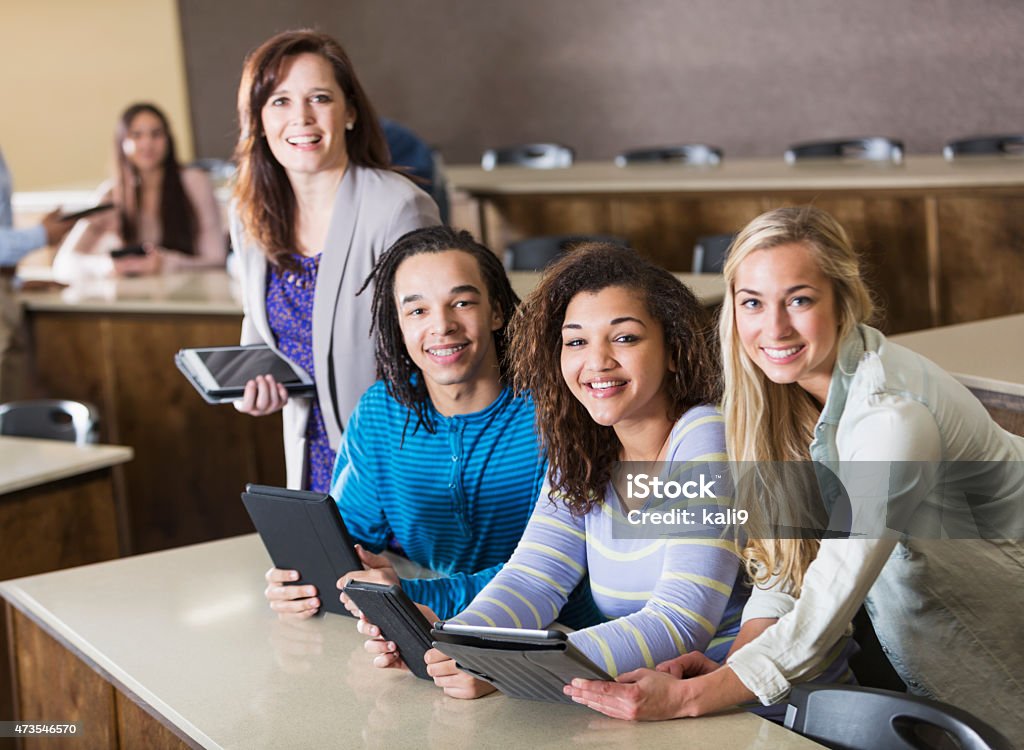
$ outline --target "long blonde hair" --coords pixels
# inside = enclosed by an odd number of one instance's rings
[[[733,462],[758,462],[759,471],[778,461],[807,461],[820,408],[811,396],[797,384],[774,384],[746,354],[736,334],[734,284],[739,267],[751,253],[791,244],[801,244],[812,251],[823,273],[832,281],[838,326],[837,342],[842,342],[859,324],[871,320],[875,306],[861,275],[859,259],[844,229],[829,213],[811,206],[776,208],[755,218],[736,236],[723,269],[727,288],[719,325],[723,360],[724,390],[723,408],[728,452]],[[763,585],[772,578],[795,595],[801,590],[805,570],[817,555],[819,539],[779,538],[771,530],[783,526],[800,526],[799,519],[789,515],[803,507],[799,500],[777,496],[770,490],[758,500],[745,500],[751,509],[761,509],[747,526],[748,537],[742,553],[747,571],[756,584]]]

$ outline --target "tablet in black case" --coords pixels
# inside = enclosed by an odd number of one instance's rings
[[[477,678],[485,680],[510,697],[551,702],[574,703],[563,691],[563,687],[576,678],[609,681],[613,679],[572,645],[563,632],[551,630],[543,631],[468,626],[438,623],[432,631],[433,645],[446,655],[455,659],[458,667]]]
[[[380,628],[382,637],[395,643],[403,660],[413,674],[422,679],[431,680],[423,658],[426,651],[432,648],[431,625],[412,601],[399,586],[359,581],[350,581],[343,590],[362,611],[367,620]]]
[[[363,570],[362,565],[333,498],[326,494],[249,484],[242,496],[242,500],[276,568],[298,570],[301,577],[294,585],[312,584],[316,586],[321,603],[320,612],[328,611],[348,616],[348,612],[341,603],[337,582],[342,575],[353,570]]]

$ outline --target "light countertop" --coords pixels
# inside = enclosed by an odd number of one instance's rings
[[[83,280],[61,290],[41,292],[25,291],[18,294],[26,309],[35,311],[65,312],[69,311],[126,313],[242,315],[241,293],[238,283],[223,270],[209,270],[160,274],[142,277]]]
[[[451,187],[477,195],[530,194],[636,193],[836,190],[851,191],[891,189],[934,189],[1024,186],[1024,158],[979,158],[950,163],[937,155],[910,155],[901,165],[855,161],[838,163],[826,160],[811,161],[790,166],[780,156],[775,158],[724,159],[721,165],[710,167],[654,164],[617,167],[611,162],[580,162],[569,168],[545,170],[503,166],[488,172],[475,165],[448,166],[446,172]]]
[[[465,750],[494,747],[547,748],[642,748],[646,750],[712,747],[775,748],[810,748],[818,745],[747,713],[661,723],[628,723],[607,719],[581,706],[523,702],[495,694],[473,702],[447,698],[434,685],[402,672],[374,669],[351,620],[333,614],[300,623],[278,621],[263,599],[263,573],[271,564],[257,536],[252,535],[4,582],[0,593],[119,685],[131,692],[204,748],[354,747]]]
[[[242,308],[239,284],[224,271],[197,271],[124,279],[85,280],[58,291],[23,291],[18,296],[29,311],[118,313],[242,315]],[[724,281],[720,275],[676,273],[677,278],[690,286],[703,304],[717,304],[724,295]],[[523,298],[535,287],[541,275],[537,272],[516,271],[509,274],[512,285],[518,295]]]
[[[63,441],[0,436],[0,495],[5,494],[120,464],[131,460],[134,452],[130,447],[102,445],[80,445]]]
[[[1024,313],[892,336],[890,340],[925,356],[952,374],[967,387],[1024,397]]]

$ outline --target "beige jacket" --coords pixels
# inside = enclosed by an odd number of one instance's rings
[[[371,290],[355,297],[380,255],[407,231],[441,223],[434,200],[405,177],[395,173],[349,165],[338,189],[330,225],[319,267],[313,306],[313,352],[317,393],[331,447],[337,451],[344,425],[363,393],[375,380],[374,342],[371,337]],[[233,209],[231,219],[232,246],[239,255],[244,311],[241,344],[265,343],[276,348],[275,338],[269,326],[265,303],[267,260],[262,249],[248,237]],[[283,411],[287,487],[301,489],[305,479],[306,428],[310,410],[310,399],[290,398]]]

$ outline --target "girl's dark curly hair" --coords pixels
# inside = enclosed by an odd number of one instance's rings
[[[717,403],[721,397],[721,380],[716,337],[711,317],[692,292],[671,274],[625,247],[608,243],[584,243],[549,267],[539,284],[523,303],[511,324],[510,357],[516,391],[530,391],[535,402],[538,429],[547,453],[551,500],[561,499],[574,515],[584,515],[601,503],[622,447],[613,428],[596,424],[582,404],[573,396],[561,374],[562,327],[569,302],[580,292],[595,293],[609,287],[626,287],[642,298],[648,313],[662,324],[667,354],[676,365],[676,373],[666,372],[670,421],[676,421],[688,408],[703,403]]]
[[[509,374],[506,362],[507,334],[509,322],[519,303],[519,298],[513,290],[501,262],[491,250],[474,240],[469,232],[444,226],[434,226],[411,231],[399,238],[379,259],[357,294],[373,284],[371,333],[376,333],[375,353],[377,378],[384,381],[388,394],[416,414],[416,427],[422,426],[429,432],[435,431],[429,404],[429,397],[420,368],[413,362],[406,349],[400,325],[394,289],[395,275],[402,262],[408,258],[422,253],[439,253],[453,250],[467,253],[476,259],[486,286],[490,304],[500,310],[504,322],[501,328],[493,333],[502,382],[507,382]]]

